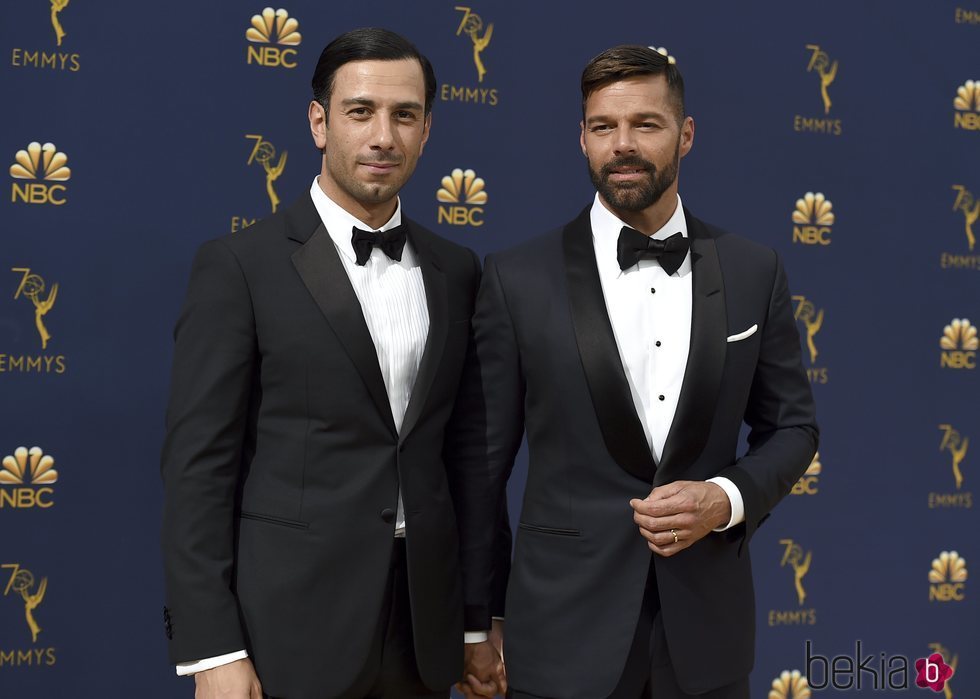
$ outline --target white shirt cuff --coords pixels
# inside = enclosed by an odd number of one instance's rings
[[[721,487],[725,492],[729,499],[731,506],[731,518],[725,526],[712,530],[716,532],[722,532],[744,521],[744,503],[738,487],[729,479],[721,476],[708,479],[707,482],[714,483]]]
[[[197,661],[177,664],[176,671],[178,676],[186,676],[207,670],[239,660],[247,658],[249,654],[244,650],[238,651]]]
[[[477,631],[473,632],[464,632],[464,644],[471,644],[485,642],[488,640],[489,636],[487,631]]]

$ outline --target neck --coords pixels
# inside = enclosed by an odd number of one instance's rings
[[[332,201],[354,217],[368,225],[372,229],[378,229],[388,221],[394,213],[397,207],[397,196],[382,202],[366,202],[355,199],[335,185],[332,179],[322,172],[317,181],[320,188]]]
[[[648,236],[652,235],[662,228],[673,215],[678,205],[677,192],[676,187],[670,187],[655,204],[640,211],[634,211],[619,209],[610,205],[600,193],[599,197],[602,204],[618,218],[632,228]]]

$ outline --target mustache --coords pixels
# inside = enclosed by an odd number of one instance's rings
[[[385,151],[381,151],[374,153],[370,158],[360,161],[364,164],[398,163],[402,161],[396,154]]]
[[[616,168],[633,168],[648,171],[652,174],[656,175],[656,166],[652,163],[636,155],[630,155],[617,158],[604,164],[601,169],[601,175],[603,179],[607,179]]]

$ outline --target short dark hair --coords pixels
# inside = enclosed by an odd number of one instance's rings
[[[638,45],[621,45],[606,50],[595,57],[588,63],[583,71],[581,81],[583,118],[587,100],[594,92],[609,84],[632,77],[650,75],[665,75],[669,93],[674,101],[679,121],[683,121],[686,115],[684,101],[684,86],[683,79],[675,64],[670,62],[667,57],[650,47]]]
[[[425,103],[424,110],[426,115],[430,114],[436,90],[436,79],[431,63],[413,44],[399,34],[383,28],[370,27],[353,30],[341,35],[329,43],[322,51],[313,74],[312,85],[314,99],[328,111],[335,75],[338,69],[349,62],[365,60],[389,60],[414,59],[418,61],[422,69],[425,85]]]

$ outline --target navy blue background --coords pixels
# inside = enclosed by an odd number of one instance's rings
[[[980,195],[980,132],[953,127],[955,89],[980,75],[980,23],[956,22],[956,8],[979,12],[977,4],[868,2],[640,3],[609,0],[599,3],[473,1],[469,5],[495,32],[482,57],[488,73],[480,85],[455,2],[288,3],[302,35],[295,69],[247,65],[245,31],[264,3],[71,3],[59,14],[67,36],[57,48],[45,1],[8,1],[0,28],[1,156],[9,162],[32,141],[52,142],[69,157],[66,204],[28,205],[0,192],[0,355],[64,355],[65,374],[0,371],[0,457],[35,444],[54,457],[59,474],[50,508],[0,508],[0,563],[19,565],[48,580],[47,594],[34,613],[43,631],[33,645],[17,593],[0,594],[0,652],[54,648],[54,664],[0,663],[0,697],[191,697],[193,682],[177,679],[166,660],[158,541],[161,491],[158,469],[174,324],[194,249],[204,240],[230,232],[232,216],[258,218],[270,213],[261,167],[246,163],[257,133],[290,155],[276,186],[284,206],[306,193],[320,165],[306,122],[311,72],[321,49],[335,35],[358,26],[383,25],[409,36],[433,62],[439,83],[497,90],[497,105],[437,100],[430,143],[402,197],[405,213],[483,255],[562,224],[589,203],[593,194],[579,146],[580,70],[595,53],[618,43],[664,44],[679,61],[697,127],[694,150],[681,167],[681,196],[697,216],[776,248],[785,260],[792,289],[826,311],[816,340],[829,381],[814,386],[822,432],[818,494],[788,497],[751,544],[757,583],[758,642],[752,696],[763,698],[781,670],[804,669],[806,639],[816,653],[853,655],[858,638],[866,655],[922,657],[938,642],[959,656],[952,696],[978,696],[980,651],[975,583],[968,577],[963,602],[930,602],[927,572],[940,551],[957,551],[970,568],[979,565],[974,508],[928,508],[929,492],[957,492],[937,425],[949,422],[964,436],[980,440],[979,371],[940,368],[939,338],[953,317],[980,322],[977,269],[940,269],[941,252],[968,256],[963,214],[952,209],[957,183]],[[480,227],[437,224],[440,179],[456,167],[474,169],[490,193]],[[836,216],[830,246],[793,244],[790,214],[806,191],[824,192]],[[842,135],[794,132],[794,116],[825,117],[807,44],[817,44],[840,64],[828,118],[841,120]],[[29,300],[12,298],[21,279],[13,267],[29,267],[60,293],[45,322],[53,337],[42,353]],[[805,605],[798,605],[791,569],[780,566],[785,538],[812,552]],[[13,65],[14,49],[77,54],[78,71]],[[816,624],[769,625],[769,611],[816,609]],[[526,467],[522,459],[510,484],[511,514],[517,518]],[[973,491],[980,447],[972,447],[962,465],[965,492]]]

